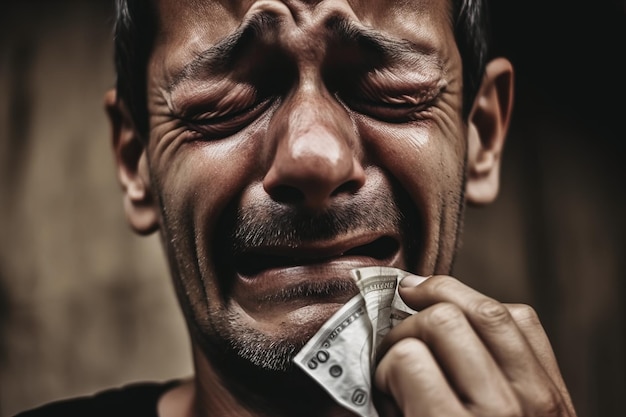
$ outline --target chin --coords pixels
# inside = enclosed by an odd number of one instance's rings
[[[284,373],[293,370],[293,359],[298,352],[319,329],[342,305],[338,303],[315,303],[299,307],[283,314],[281,319],[279,315],[271,319],[261,320],[249,316],[239,308],[213,315],[209,322],[194,326],[193,342],[202,348],[205,357],[215,361],[215,369],[247,371],[261,370]]]

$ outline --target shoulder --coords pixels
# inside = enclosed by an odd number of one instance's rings
[[[157,417],[157,402],[163,393],[181,382],[175,380],[164,382],[139,382],[105,390],[92,395],[65,399],[56,401],[19,413],[13,417],[53,417],[61,416],[65,417],[84,416],[103,417],[112,415],[122,417]]]

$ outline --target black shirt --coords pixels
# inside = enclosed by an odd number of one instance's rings
[[[53,402],[19,413],[13,417],[105,417],[157,417],[157,403],[162,394],[181,382],[174,380],[162,383],[152,382],[133,383],[117,388],[108,389],[93,395],[60,400]]]

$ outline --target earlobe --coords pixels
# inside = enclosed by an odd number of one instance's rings
[[[158,211],[150,187],[146,150],[144,144],[141,140],[128,110],[122,101],[116,99],[116,91],[112,89],[105,94],[105,107],[111,127],[111,137],[118,178],[123,190],[124,208],[126,216],[132,229],[139,234],[144,235],[150,234],[158,229]]]
[[[467,202],[471,204],[480,205],[487,204],[493,201],[497,196],[499,188],[501,158],[511,116],[513,97],[513,69],[511,63],[503,58],[497,58],[488,63],[482,83],[469,116],[467,180],[465,193]]]

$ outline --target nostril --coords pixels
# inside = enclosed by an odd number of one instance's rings
[[[332,192],[331,196],[337,196],[341,194],[353,194],[357,192],[361,187],[361,183],[359,181],[355,180],[345,182],[338,187]]]
[[[273,199],[277,202],[284,203],[296,203],[303,202],[306,198],[303,192],[297,188],[287,185],[277,185],[271,190],[270,194]]]
[[[365,184],[365,173],[360,163],[345,150],[330,158],[322,150],[310,148],[308,153],[299,153],[289,152],[279,147],[276,151],[276,155],[263,180],[263,187],[266,193],[275,201],[288,204],[300,204],[314,210],[327,208],[331,203],[333,198],[339,196],[344,197],[355,193]]]

